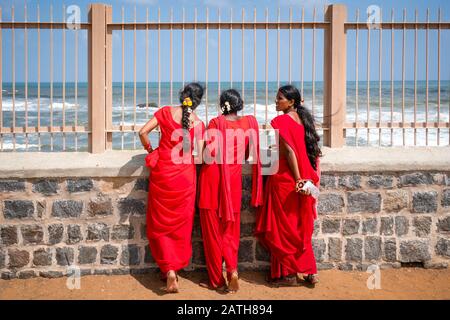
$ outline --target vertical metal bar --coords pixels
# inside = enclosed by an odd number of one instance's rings
[[[405,146],[405,138],[406,140],[405,133],[405,127],[404,129],[405,121],[405,34],[406,12],[406,8],[404,8],[403,13],[403,22],[402,43],[402,128],[403,146]]]
[[[195,8],[194,19],[194,80],[197,81],[197,8]]]
[[[160,49],[160,35],[161,29],[160,8],[158,8],[158,106],[160,109],[161,105],[161,72]]]
[[[182,13],[183,26],[182,29],[182,67],[182,84],[184,88],[185,80],[185,60],[184,55],[185,31],[185,25],[184,27],[185,19],[185,10],[183,6]]]
[[[257,52],[256,45],[256,34],[257,36],[256,27],[257,18],[256,15],[256,6],[254,9],[254,67],[254,72],[253,79],[254,81],[253,86],[253,90],[254,108],[254,115],[256,118],[256,108],[257,104],[256,95],[256,55]]]
[[[313,30],[313,41],[312,64],[312,110],[312,114],[314,118],[315,96],[315,47],[316,41],[315,37],[316,33],[316,28],[314,23]],[[313,12],[313,21],[315,24],[316,20],[316,7],[314,7]]]
[[[355,70],[355,121],[356,125],[355,134],[355,146],[358,146],[358,142],[359,124],[358,122],[359,118],[358,119],[359,113],[359,36],[359,29],[357,24],[356,29],[356,49]],[[359,20],[359,9],[357,9],[356,16],[356,21],[358,24]]]
[[[290,8],[289,13],[289,52],[289,83],[293,82],[292,81],[292,42],[292,8]]]
[[[173,8],[171,8],[170,13],[170,20],[171,24],[170,29],[170,104],[173,105]]]
[[[277,88],[279,88],[280,84],[280,8],[278,8],[277,23],[278,21],[277,28]]]
[[[63,151],[66,151],[66,147],[65,120],[65,111],[66,89],[66,30],[67,29],[63,28],[63,40],[62,47],[63,45],[62,52],[62,65],[63,71],[62,69],[63,91],[62,96],[63,112],[62,116],[63,128]],[[64,17],[66,13],[66,8],[64,4],[63,6],[63,17]]]
[[[304,99],[304,24],[303,26],[304,20],[304,7],[302,7],[302,16],[301,39],[301,91],[302,99]]]
[[[40,102],[41,90],[40,76],[41,70],[41,53],[40,46],[41,42],[40,33],[40,28],[38,25],[37,34],[37,43],[38,47],[37,58],[37,86],[38,84],[37,93],[37,116],[38,124],[37,122],[38,134],[38,151],[41,151],[41,135],[40,130],[41,132],[40,123]],[[38,24],[40,21],[40,8],[38,4],[37,9],[37,18]]]
[[[15,129],[16,125],[15,124],[15,85],[15,37],[15,30],[13,25],[11,32],[12,32],[12,67],[13,93],[12,91],[13,99],[12,103],[13,117],[12,121],[13,133],[13,151],[15,151],[16,140]],[[14,6],[12,6],[11,11],[11,19],[13,23],[14,21]]]
[[[148,87],[148,82],[149,74],[148,76],[149,60],[149,47],[148,49],[149,43],[148,38],[148,34],[149,28],[148,30],[149,14],[149,10],[150,9],[146,8],[146,24],[147,22],[146,29],[146,119],[148,119],[149,108],[148,103],[149,105],[149,101],[148,92],[149,92]]]
[[[417,121],[417,38],[418,30],[417,26],[418,20],[418,13],[416,8],[415,11],[415,20],[416,26],[415,24],[414,43],[414,146],[418,145],[417,144],[417,127],[416,129]]]
[[[137,23],[136,16],[136,7],[134,7],[134,20],[133,41],[133,149],[136,149],[136,103],[137,105],[136,96],[137,87],[136,80],[136,72],[137,74],[136,67],[136,21]]]
[[[205,107],[206,123],[208,123],[208,90],[209,92],[208,85],[208,75],[209,55],[208,45],[209,35],[209,10],[210,9],[206,8],[206,56],[205,75],[205,82],[206,86],[205,99]]]
[[[79,31],[77,27],[75,30],[75,128],[77,128],[78,124],[78,107],[79,109],[78,100],[78,50],[79,42],[78,44],[79,38]],[[78,151],[78,132],[75,132],[75,151]]]
[[[428,106],[429,95],[428,76],[428,45],[429,25],[429,8],[427,8],[426,21],[427,19],[426,30],[426,55],[425,53],[426,59],[425,71],[426,75],[426,91],[425,112],[425,117],[426,127],[425,131],[426,139],[426,146],[428,146],[428,127],[429,129],[428,120],[429,109]]]
[[[124,63],[125,47],[125,43],[124,36],[125,38],[124,25],[124,7],[122,7],[122,100],[121,121],[121,150],[124,150],[124,128],[123,128],[125,120],[124,117],[125,93],[125,72]]]
[[[382,140],[381,131],[381,127],[382,107],[382,57],[382,27],[380,24],[379,35],[379,110],[378,119],[379,125],[380,127],[378,131],[379,133],[379,146],[381,146],[381,138]],[[382,11],[380,8],[380,22],[382,22]]]
[[[28,136],[28,31],[26,26],[25,25],[24,34],[24,46],[25,50],[24,54],[25,58],[25,133],[26,147],[26,151],[28,151],[28,143],[29,145]],[[27,21],[27,7],[25,4],[24,9],[24,19],[26,23]]]
[[[220,38],[221,32],[220,25],[221,19],[220,12],[220,8],[218,8],[218,24],[219,22],[218,31],[218,86],[217,101],[219,102],[220,93],[221,87],[221,72],[220,74],[221,68],[221,36]],[[219,104],[218,102],[217,105],[217,114],[220,115],[220,111]]]
[[[3,100],[3,84],[2,71],[3,73],[2,66],[3,61],[2,58],[2,32],[2,28],[0,24],[0,151],[3,151],[3,136],[2,132],[3,124],[3,112],[2,108]],[[0,6],[0,22],[2,22],[2,9]]]
[[[51,151],[53,151],[53,59],[53,28],[51,25],[50,32],[50,38],[51,36],[50,45],[50,128],[51,134],[50,138],[51,142]],[[50,18],[52,24],[53,22],[53,7],[51,4],[50,9]]]
[[[367,86],[366,90],[367,98],[367,108],[366,112],[367,122],[367,146],[369,146],[370,142],[370,128],[369,130],[370,124],[370,52],[371,32],[371,28],[368,28],[367,45]],[[369,18],[369,13],[368,16]]]
[[[245,10],[246,9],[242,8],[242,45],[241,43],[242,51],[242,87],[241,85],[242,93],[242,98],[244,102],[244,107],[245,105],[245,59],[245,52],[244,48],[245,40],[245,31],[244,27],[245,19]],[[244,112],[245,106],[242,111],[242,115],[244,115]]]
[[[232,64],[232,60],[233,62],[232,55],[232,30],[233,32],[232,26],[233,14],[233,10],[231,7],[230,12],[230,86],[232,89],[233,85],[233,80],[232,69],[233,71]]]
[[[438,80],[438,87],[437,108],[437,120],[439,126],[440,120],[440,111],[441,97],[440,93],[441,89],[441,76],[440,72],[441,60],[440,50],[441,44],[441,24],[440,26],[441,20],[441,10],[439,7],[438,12],[438,20],[439,24],[438,29],[438,67],[437,65],[438,71],[438,76],[437,74]],[[437,144],[439,147],[440,143],[440,129],[438,126],[437,131]]]
[[[268,120],[268,32],[268,24],[269,20],[268,13],[268,8],[266,8],[266,13],[265,11],[266,19],[266,25],[265,32],[266,36],[265,43],[265,126],[267,126]]]
[[[391,31],[391,118],[390,122],[391,128],[391,146],[393,146],[393,126],[392,128],[393,120],[394,100],[394,28],[392,28]],[[392,7],[391,16],[391,22],[394,23],[394,10]]]

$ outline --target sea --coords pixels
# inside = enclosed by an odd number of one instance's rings
[[[440,99],[437,81],[425,81],[417,81],[415,90],[413,81],[394,81],[392,86],[391,81],[381,81],[381,96],[379,81],[372,81],[367,86],[367,81],[355,82],[348,81],[347,85],[346,108],[346,122],[367,122],[388,121],[412,123],[415,117],[417,122],[449,122],[450,92],[450,81],[440,81]],[[36,127],[38,123],[38,109],[40,113],[40,126],[63,126],[63,110],[65,110],[64,119],[66,126],[84,126],[88,131],[88,83],[65,83],[65,100],[63,96],[63,83],[40,83],[40,96],[38,100],[38,83],[16,83],[13,91],[13,83],[2,83],[1,123],[3,127],[11,127],[15,118],[15,127],[24,127],[27,119],[29,127]],[[150,119],[158,108],[167,105],[179,105],[178,95],[183,86],[182,82],[153,82],[147,83],[113,82],[113,125],[143,125]],[[201,104],[195,111],[205,123],[218,115],[218,98],[221,91],[233,88],[242,93],[244,104],[243,115],[254,114],[260,124],[268,123],[278,115],[275,109],[275,98],[278,87],[288,83],[276,82],[233,82],[214,82],[202,83],[206,90]],[[448,128],[411,129],[394,128],[376,129],[347,129],[345,133],[345,142],[347,146],[379,146],[383,147],[398,146],[448,146],[450,137]],[[12,134],[4,134],[0,136],[0,148],[3,152],[14,151],[87,151],[88,145],[87,134],[83,133],[42,133],[38,134],[16,134],[14,143]],[[319,126],[323,121],[323,82],[305,82],[291,83],[303,91],[304,106],[310,110]],[[120,150],[141,149],[138,133],[129,133],[113,132],[113,149]],[[159,136],[156,132],[149,135],[153,145],[157,145]],[[318,129],[319,136],[323,137],[323,131]],[[14,110],[13,114],[13,93],[14,89]]]

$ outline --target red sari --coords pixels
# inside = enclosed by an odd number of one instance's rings
[[[275,279],[296,273],[317,274],[316,263],[312,246],[312,237],[314,225],[314,220],[317,216],[316,209],[316,200],[311,196],[305,196],[295,192],[295,180],[286,158],[280,156],[279,163],[279,169],[277,173],[268,177],[266,184],[264,203],[257,214],[255,234],[261,242],[271,252],[271,278]],[[296,156],[301,179],[311,179],[318,188],[319,187],[320,171],[315,171],[311,165],[307,155],[304,127],[296,122],[290,115],[284,114],[273,119],[271,123],[272,127],[279,130],[280,137],[294,150]],[[319,163],[317,159],[317,168],[319,168]]]
[[[196,184],[196,168],[192,156],[194,132],[198,139],[203,139],[204,125],[201,121],[197,126],[189,130],[190,142],[190,148],[188,152],[178,154],[183,156],[184,163],[177,163],[172,156],[172,152],[181,146],[182,137],[176,141],[171,140],[173,131],[182,129],[182,125],[174,121],[171,112],[171,107],[167,106],[157,111],[154,115],[158,121],[161,132],[161,138],[158,149],[159,157],[155,167],[151,169],[150,175],[147,214],[147,235],[151,253],[164,276],[170,269],[175,271],[188,266],[192,251],[191,237],[195,208]]]
[[[237,270],[239,245],[240,241],[240,214],[242,198],[242,161],[250,141],[249,136],[245,136],[245,140],[233,141],[234,150],[232,152],[233,164],[203,164],[199,178],[199,199],[200,217],[206,262],[209,278],[209,285],[214,288],[222,287],[226,284],[222,271],[222,261],[225,260],[227,274],[229,278],[232,272]],[[242,130],[253,129],[258,134],[258,125],[256,119],[252,116],[246,116],[237,121],[227,121],[223,115],[211,120],[207,129],[216,129],[222,134],[223,140],[212,142],[212,137],[208,138],[208,143],[206,149],[213,156],[225,163],[226,156],[225,147],[227,140],[225,130],[232,129],[235,134],[239,135],[236,130]],[[253,165],[252,190],[252,206],[262,205],[262,182],[260,161]],[[259,136],[256,134],[253,138],[252,148],[253,158],[259,160]],[[217,155],[211,148],[214,144],[220,151]],[[239,155],[239,150],[245,153]]]

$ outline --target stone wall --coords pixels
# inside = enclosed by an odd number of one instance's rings
[[[2,279],[40,277],[62,277],[71,272],[69,266],[78,266],[83,274],[113,274],[144,273],[158,270],[147,245],[145,216],[148,191],[148,178],[131,177],[9,178],[0,177],[0,271]],[[315,224],[313,244],[319,270],[335,268],[342,270],[365,270],[370,264],[376,264],[383,268],[420,265],[426,268],[447,268],[450,257],[450,172],[415,171],[407,172],[375,172],[367,173],[322,171],[321,194],[318,206],[319,216]],[[244,176],[241,224],[241,242],[239,254],[239,269],[267,270],[269,265],[269,255],[252,236],[254,227],[255,211],[249,207],[251,180],[249,176]],[[193,253],[191,265],[186,270],[205,269],[200,225],[197,214],[193,232]]]

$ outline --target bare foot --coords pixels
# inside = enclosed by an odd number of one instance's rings
[[[179,289],[178,284],[178,278],[175,272],[176,271],[170,270],[167,274],[167,286],[166,291],[169,293],[178,293]]]
[[[228,286],[227,291],[230,293],[236,293],[239,289],[238,274],[236,271],[232,273]]]
[[[319,281],[318,276],[317,274],[308,274],[305,278],[304,276],[304,281],[309,285],[314,287]]]

